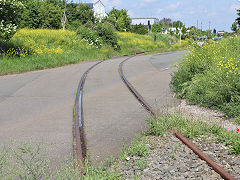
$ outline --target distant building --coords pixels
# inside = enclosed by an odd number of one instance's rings
[[[107,15],[104,4],[100,1],[102,0],[98,0],[97,2],[93,3],[82,3],[88,6],[93,10],[94,14],[94,16],[99,18],[101,19],[107,17]]]
[[[159,19],[155,18],[131,18],[131,24],[134,25],[142,24],[146,26],[152,25],[151,26],[154,24],[159,23]]]
[[[172,32],[176,33],[177,29],[176,27],[171,27],[167,29],[171,32]]]

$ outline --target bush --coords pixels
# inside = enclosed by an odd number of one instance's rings
[[[148,28],[142,24],[138,24],[140,25],[136,25],[132,26],[132,31],[133,33],[142,34],[143,35],[148,33]]]
[[[191,51],[187,53],[185,58],[180,64],[177,72],[175,72],[171,82],[172,88],[178,95],[179,97],[186,98],[190,103],[197,104],[204,106],[209,107],[220,110],[230,117],[235,117],[239,116],[240,112],[240,83],[239,79],[240,71],[240,51],[238,47],[240,46],[240,38],[234,38],[232,39],[226,39],[216,43],[211,42],[202,46],[194,46]]]
[[[157,33],[163,32],[162,31],[163,25],[160,23],[156,24],[153,24],[152,28],[152,32]]]
[[[111,24],[104,22],[106,23],[100,23],[96,24],[96,26],[94,28],[98,35],[98,36],[102,38],[103,42],[110,45],[115,49],[119,49],[118,43],[117,36],[114,30],[114,28]]]
[[[165,48],[168,46],[168,41],[166,42],[161,40],[155,42],[153,37],[150,35],[141,35],[133,33],[127,32],[117,32],[119,40],[118,42],[121,48],[127,51],[126,53],[134,53],[138,51],[143,51],[156,49]]]
[[[89,45],[93,45],[98,48],[101,48],[102,46],[102,39],[98,36],[97,32],[94,31],[84,26],[80,26],[77,31],[77,35],[78,33],[84,41],[85,40]]]
[[[0,40],[8,40],[13,36],[16,31],[18,22],[18,17],[20,17],[21,12],[24,7],[22,3],[18,0],[3,0],[5,1],[0,1]]]

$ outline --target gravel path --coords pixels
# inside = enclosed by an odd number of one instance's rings
[[[224,114],[218,111],[202,107],[200,107],[196,105],[190,105],[185,101],[187,100],[179,100],[181,101],[179,105],[175,108],[173,108],[169,109],[170,112],[174,112],[175,111],[179,112],[185,116],[186,117],[195,118],[193,119],[202,120],[211,124],[218,124],[222,126],[224,128],[230,131],[236,131],[237,128],[240,128],[240,125],[235,124],[232,122],[228,120],[226,120],[226,118]]]
[[[150,154],[146,157],[130,157],[130,159],[124,161],[116,168],[123,173],[125,179],[131,179],[132,177],[139,176],[141,179],[146,180],[161,179],[165,180],[174,179],[182,180],[186,179],[203,180],[216,180],[223,179],[217,173],[202,160],[196,155],[186,146],[172,134],[167,137],[163,138],[151,136],[147,137],[150,149]],[[204,142],[200,140],[196,140],[195,143],[203,146],[204,152],[209,155],[220,164],[228,167],[227,169],[232,175],[238,179],[240,178],[238,174],[240,166],[240,158],[229,154],[227,148],[220,144],[210,143]],[[143,168],[139,164],[144,164],[147,166]],[[213,156],[212,152],[216,153]]]

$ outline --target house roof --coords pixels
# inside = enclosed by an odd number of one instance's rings
[[[158,18],[154,18],[150,17],[152,18],[130,18],[133,19],[154,19],[158,20]]]
[[[93,9],[93,6],[98,3],[100,2],[104,7],[105,7],[103,3],[102,4],[101,0],[99,0],[94,3],[82,3],[88,6],[92,9]]]
[[[105,5],[100,1],[102,0],[99,0],[97,1],[93,4],[97,4],[99,1],[105,8]]]

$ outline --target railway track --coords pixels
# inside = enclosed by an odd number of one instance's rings
[[[187,146],[200,158],[203,160],[211,167],[223,178],[227,180],[235,180],[235,178],[233,177],[226,171],[221,167],[218,165],[210,158],[206,155],[199,149],[194,146],[193,143],[192,143],[180,133],[175,130],[173,130],[174,135]],[[128,58],[120,63],[119,68],[119,74],[122,80],[129,90],[136,98],[141,104],[152,116],[156,118],[157,116],[156,110],[151,107],[148,102],[145,101],[141,94],[138,93],[138,92],[133,86],[127,79],[124,74],[123,70],[123,66],[125,62],[129,60],[131,58]]]
[[[104,61],[99,61],[88,69],[87,70],[83,75],[81,79],[79,84],[75,102],[75,117],[74,115],[75,123],[75,144],[76,142],[75,149],[78,163],[81,174],[83,173],[83,163],[85,159],[86,155],[86,146],[84,130],[83,112],[82,107],[82,103],[83,91],[85,80],[87,76],[87,75],[90,71],[92,69],[99,64],[103,62]],[[231,175],[222,168],[219,166],[212,160],[192,144],[188,139],[184,137],[178,132],[174,130],[173,131],[173,132],[178,139],[179,139],[186,145],[196,154],[218,173],[223,178],[229,180],[236,180]],[[122,61],[119,65],[119,74],[122,80],[129,90],[141,104],[153,117],[157,117],[157,112],[153,109],[151,105],[147,103],[144,99],[127,79],[124,74],[123,67],[125,62],[131,59],[133,57],[127,57],[126,59]],[[142,53],[137,54],[141,56]]]
[[[81,175],[83,172],[83,165],[86,155],[86,144],[84,130],[83,111],[82,106],[82,102],[83,90],[85,82],[85,80],[89,71],[99,64],[103,62],[104,61],[100,61],[98,62],[87,69],[81,78],[78,88],[78,89],[75,101],[75,110],[74,108],[75,116],[74,114],[75,125],[74,123],[75,129],[74,133],[75,135],[75,150],[78,164]]]

